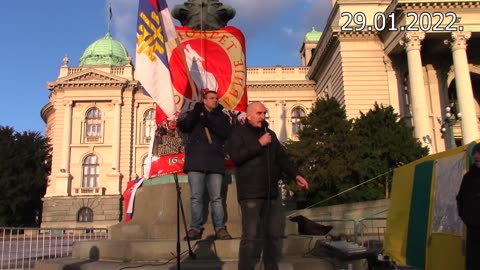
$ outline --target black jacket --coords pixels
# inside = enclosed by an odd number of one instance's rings
[[[464,176],[457,197],[457,204],[459,215],[465,224],[469,227],[476,227],[480,228],[480,169],[473,165],[470,169]]]
[[[224,174],[225,170],[224,164],[225,162],[225,152],[224,147],[225,141],[231,133],[231,129],[229,119],[227,115],[223,113],[221,105],[209,112],[204,109],[203,104],[195,108],[202,108],[201,110],[195,109],[187,112],[185,118],[178,121],[177,125],[180,131],[188,134],[185,142],[185,161],[183,170],[186,172],[193,171],[212,173],[219,173]],[[207,126],[211,135],[212,140],[212,144],[208,143],[206,133],[204,127]],[[199,115],[203,112],[203,116]]]
[[[290,179],[295,178],[299,173],[289,161],[287,156],[275,133],[269,129],[268,130],[272,138],[272,142],[268,145],[262,147],[258,140],[265,132],[264,129],[254,127],[247,122],[246,124],[235,128],[229,141],[229,154],[236,167],[235,172],[237,187],[237,196],[239,201],[247,199],[276,199],[278,196],[278,182],[282,177],[282,173],[286,174]]]

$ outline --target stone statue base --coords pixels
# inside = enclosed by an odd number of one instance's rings
[[[109,238],[113,240],[146,239],[175,239],[177,235],[177,192],[175,183],[169,183],[149,185],[145,183],[137,191],[135,198],[133,217],[129,222],[122,222],[109,228]],[[236,184],[232,181],[225,180],[223,195],[226,206],[226,226],[232,237],[240,237],[241,233],[241,225],[240,208],[237,199]],[[181,197],[188,231],[190,224],[190,191],[188,183],[180,182],[179,185],[181,189]],[[203,238],[214,235],[214,230],[210,215],[210,210],[209,206],[205,205],[205,220]],[[182,239],[185,235],[184,222],[180,212],[180,232]],[[208,194],[205,199],[206,204],[208,203]]]

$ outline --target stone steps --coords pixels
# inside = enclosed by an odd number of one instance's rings
[[[72,257],[36,262],[35,268],[52,270],[97,269],[137,269],[176,269],[177,231],[176,188],[174,184],[146,185],[139,189],[135,202],[135,209],[133,219],[127,223],[123,222],[109,227],[109,240],[76,242],[73,247]],[[241,217],[236,195],[236,185],[230,185],[226,203],[228,216],[227,227],[234,239],[215,241],[213,237],[214,233],[209,217],[204,226],[203,240],[192,241],[191,245],[197,258],[193,260],[189,258],[187,243],[183,238],[185,232],[182,218],[180,226],[182,260],[181,269],[237,269],[239,240],[241,233]],[[297,223],[285,219],[277,225],[282,226],[287,237],[283,239],[281,250],[283,257],[280,264],[280,270],[307,269],[330,270],[348,268],[332,258],[322,259],[318,257],[309,256],[317,241],[325,238],[321,236],[314,236],[298,235]],[[188,222],[190,214],[189,203],[189,188],[182,183],[183,189],[182,198],[185,209],[185,216]],[[354,261],[353,270],[364,270],[367,263],[363,260]],[[306,209],[306,214],[315,214]],[[359,267],[354,266],[358,261]],[[336,219],[336,215],[329,218]]]
[[[169,260],[172,256],[176,254],[177,247],[177,243],[176,239],[153,240],[112,240],[83,241],[74,243],[72,254],[72,258],[83,259],[90,259],[112,261],[134,262],[143,261],[152,262]],[[191,241],[192,250],[196,255],[197,259],[216,259],[224,261],[233,260],[237,260],[240,239],[236,238],[229,240],[216,240],[213,238],[208,238],[203,240]],[[290,236],[282,239],[281,250],[282,254],[289,256],[302,256],[309,253],[315,245],[316,241],[324,238],[320,236]],[[180,240],[181,251],[188,253],[188,241]]]
[[[59,259],[37,262],[35,269],[40,270],[109,270],[130,269],[153,270],[172,270],[177,269],[177,264],[175,259],[167,262],[149,263],[129,263],[105,261],[84,260],[71,258]],[[279,264],[279,270],[333,270],[340,269],[336,263],[329,259],[322,259],[311,257],[283,257]],[[238,261],[200,260],[183,259],[180,264],[180,269],[189,270],[238,270]],[[259,262],[255,269],[258,270],[263,269],[263,265]]]
[[[176,269],[176,257],[177,243],[176,239],[166,239],[162,240],[106,240],[84,241],[74,243],[72,257],[36,262],[35,269],[61,270],[76,269],[118,269],[142,266],[141,269]],[[237,269],[238,259],[238,251],[240,239],[236,238],[229,240],[216,240],[211,237],[203,240],[191,241],[191,248],[197,258],[193,259],[189,257],[187,242],[182,240],[180,244],[181,250],[181,268],[188,269]],[[323,236],[298,236],[289,236],[283,239],[281,250],[283,256],[280,269],[333,269],[332,260],[313,257],[308,255],[314,247],[317,240],[322,240]]]

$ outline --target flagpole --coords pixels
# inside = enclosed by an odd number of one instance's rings
[[[192,99],[196,101],[197,102],[201,101],[200,100],[198,96],[196,86],[191,75],[190,70],[188,67],[187,61],[186,60],[186,56],[182,45],[181,44],[179,37],[175,38],[176,44],[178,49],[186,72],[190,87],[192,91]]]
[[[111,20],[113,15],[112,13],[111,2],[111,1],[109,1],[108,4],[109,4],[108,9],[108,20],[107,29],[109,33],[110,31]]]
[[[192,99],[196,101],[196,102],[200,102],[200,97],[198,96],[196,86],[191,75],[190,70],[186,61],[186,56],[182,45],[181,44],[180,40],[177,36],[175,39],[177,47],[180,53],[181,58],[186,72],[190,87],[191,87],[192,91]],[[207,139],[210,145],[211,143],[212,145],[212,140],[211,135],[209,129],[205,126],[204,128]]]

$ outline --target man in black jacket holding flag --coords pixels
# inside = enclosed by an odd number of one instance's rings
[[[209,195],[212,214],[212,221],[216,234],[216,238],[222,240],[232,239],[225,226],[225,212],[221,194],[223,178],[225,172],[225,168],[224,164],[225,156],[224,144],[231,132],[231,128],[228,116],[222,111],[223,107],[218,101],[218,97],[216,91],[207,91],[203,97],[203,103],[196,103],[194,109],[181,116],[177,124],[178,128],[183,132],[189,134],[185,146],[185,161],[183,170],[188,174],[188,178],[191,194],[191,229],[187,232],[189,240],[197,240],[202,238],[203,226],[204,220],[203,201],[205,188]]]
[[[274,270],[278,269],[280,241],[282,234],[280,206],[276,200],[280,199],[278,184],[282,174],[286,174],[288,178],[295,179],[299,187],[308,189],[308,183],[299,173],[289,161],[285,152],[274,132],[267,127],[265,106],[259,102],[253,102],[247,108],[247,120],[245,125],[239,127],[234,130],[230,139],[230,156],[236,167],[235,173],[237,188],[237,196],[240,204],[242,215],[242,233],[239,251],[238,270],[253,270],[262,250],[265,270]]]

